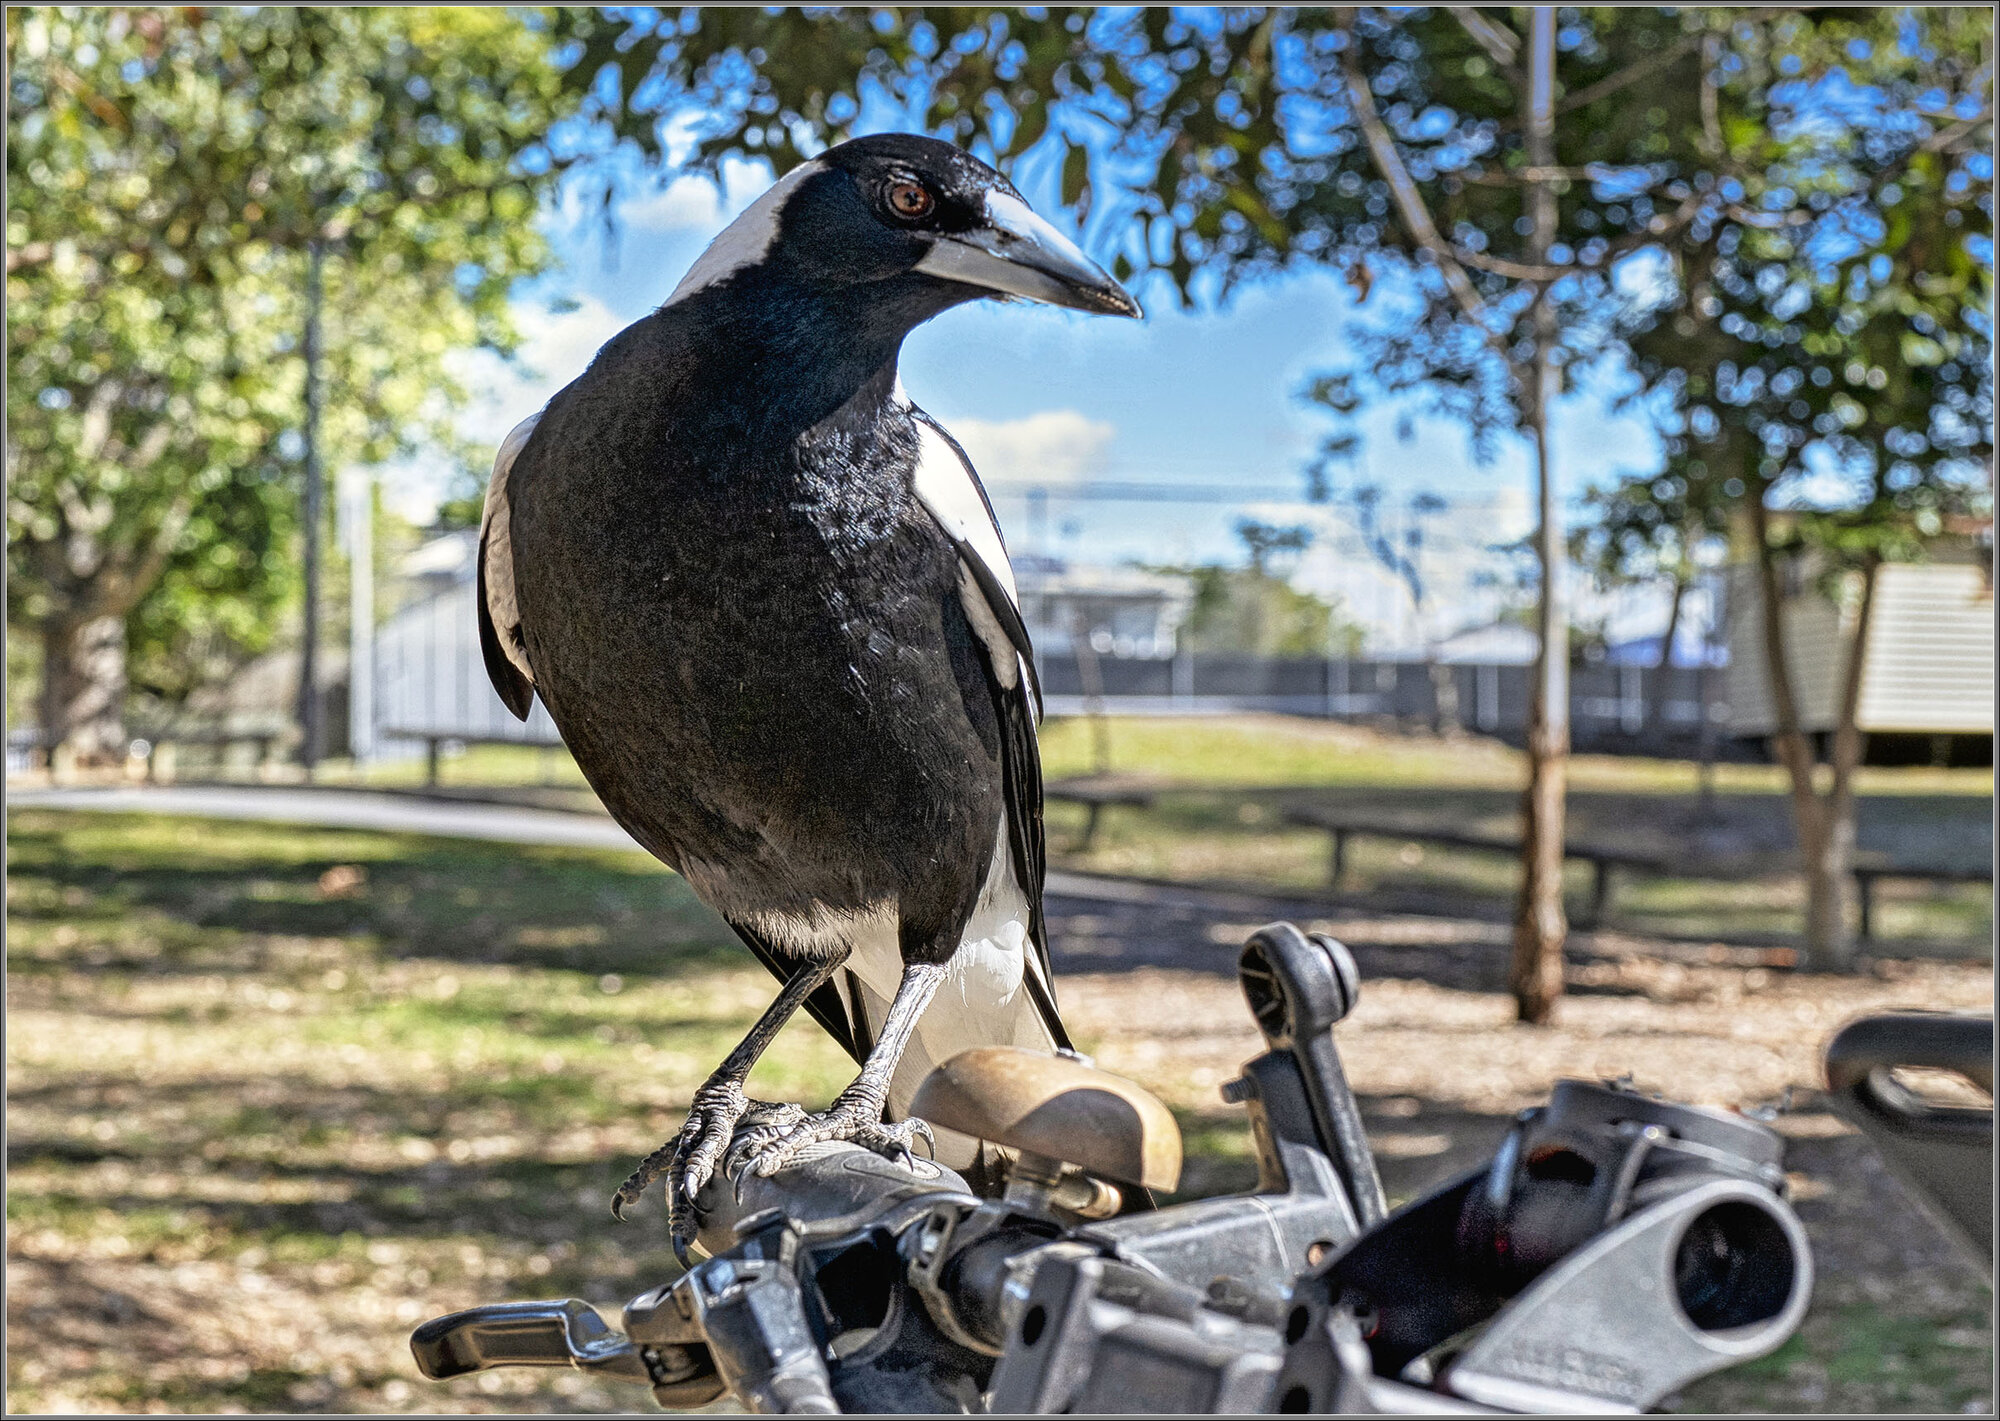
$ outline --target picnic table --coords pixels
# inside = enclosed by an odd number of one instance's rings
[[[1593,875],[1589,904],[1578,925],[1591,928],[1606,921],[1614,889],[1614,876],[1619,870],[1724,881],[1758,878],[1792,869],[1797,863],[1790,855],[1740,854],[1724,858],[1571,838],[1564,845],[1565,859],[1590,863]],[[1331,837],[1329,885],[1338,889],[1345,874],[1349,842],[1361,836],[1517,855],[1522,843],[1516,834],[1372,816],[1322,805],[1293,805],[1286,812],[1291,823],[1327,831]],[[1992,866],[1917,865],[1899,862],[1882,853],[1858,854],[1850,868],[1857,890],[1860,939],[1871,940],[1875,929],[1875,885],[1881,878],[1939,882],[1992,882]]]
[[[1093,846],[1102,813],[1108,805],[1147,809],[1156,802],[1161,787],[1156,780],[1139,776],[1096,775],[1053,780],[1044,783],[1044,798],[1048,800],[1085,805],[1087,812],[1085,827],[1076,846],[1077,851],[1086,852]]]
[[[1285,813],[1293,824],[1326,830],[1331,837],[1329,885],[1338,890],[1345,875],[1349,842],[1363,836],[1514,855],[1522,848],[1518,836],[1470,828],[1363,816],[1327,806],[1294,804]],[[1592,884],[1588,907],[1578,925],[1589,927],[1602,922],[1609,909],[1616,871],[1622,869],[1661,873],[1679,862],[1666,855],[1645,849],[1569,839],[1564,844],[1564,858],[1591,864]]]
[[[1875,885],[1880,879],[1897,879],[1944,883],[1991,883],[1993,878],[1992,864],[1943,866],[1916,866],[1895,862],[1886,855],[1877,853],[1857,854],[1850,870],[1856,884],[1858,913],[1858,937],[1863,940],[1874,939]]]
[[[163,731],[151,737],[138,737],[147,747],[144,755],[148,782],[172,783],[177,776],[177,751],[183,747],[202,747],[216,750],[224,758],[235,745],[247,744],[253,747],[252,772],[261,778],[269,774],[277,763],[272,752],[286,738],[283,733],[269,729],[232,730],[206,728],[178,731]]]

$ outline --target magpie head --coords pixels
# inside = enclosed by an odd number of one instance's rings
[[[721,235],[685,278],[675,296],[759,270],[828,293],[845,289],[876,298],[920,320],[959,303],[985,297],[1018,298],[1098,313],[1140,317],[1139,304],[1069,238],[1033,211],[1009,181],[995,169],[943,141],[911,134],[883,134],[848,141],[791,170]]]

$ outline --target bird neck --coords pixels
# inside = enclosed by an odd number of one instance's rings
[[[708,348],[699,364],[718,398],[711,413],[740,429],[747,426],[764,439],[790,440],[847,407],[891,400],[902,342],[914,327],[957,301],[941,299],[934,283],[887,281],[831,288],[805,285],[774,271],[744,272],[718,292],[713,312],[690,313]]]

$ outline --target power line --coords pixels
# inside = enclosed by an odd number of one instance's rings
[[[996,497],[1046,498],[1052,500],[1091,501],[1240,503],[1261,502],[1305,502],[1303,490],[1295,488],[1092,480],[1072,483],[1047,484],[1007,481],[988,484],[989,492]]]

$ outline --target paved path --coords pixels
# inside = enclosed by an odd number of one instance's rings
[[[164,787],[42,788],[11,791],[6,798],[10,807],[155,813],[458,837],[526,844],[642,850],[622,828],[603,813],[578,813],[483,802],[441,800],[401,793],[316,787],[193,785]],[[1205,890],[1163,887],[1127,880],[1054,872],[1047,875],[1050,892],[1105,901],[1183,907],[1197,904],[1251,914],[1264,899]]]
[[[9,791],[7,802],[11,808],[41,807],[112,812],[138,812],[277,822],[572,847],[639,849],[631,837],[608,816],[479,803],[438,801],[400,794],[327,788],[191,785],[166,787],[60,788]]]

